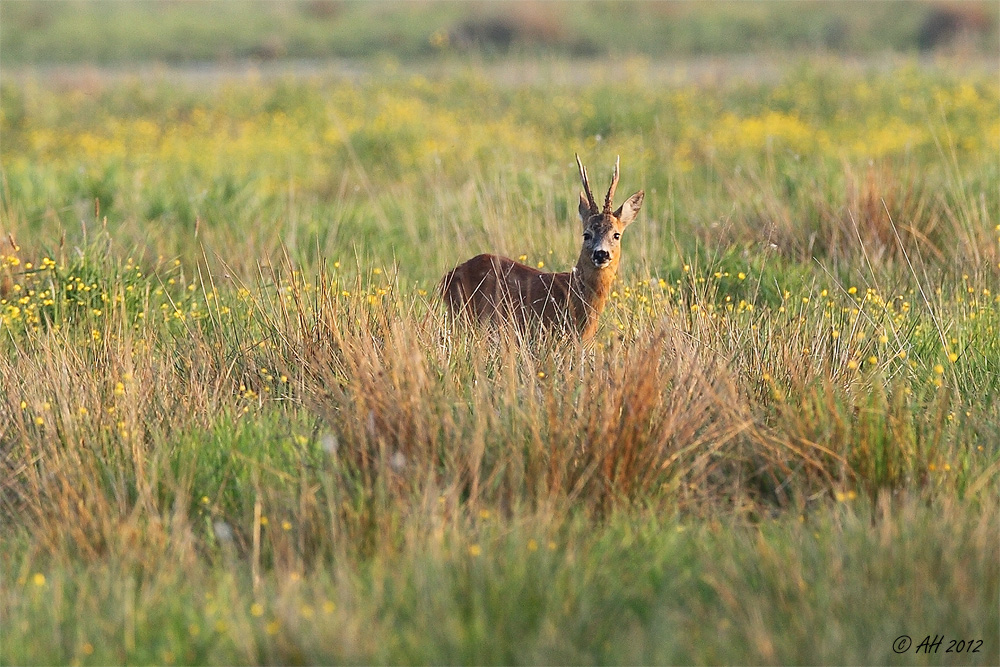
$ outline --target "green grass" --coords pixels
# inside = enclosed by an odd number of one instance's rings
[[[43,633],[54,640],[43,644],[6,641],[5,662],[182,663],[388,662],[397,663],[591,663],[793,662],[911,664],[990,664],[996,655],[995,600],[998,592],[994,509],[970,526],[964,508],[922,506],[910,499],[894,507],[842,506],[802,521],[793,515],[751,527],[727,522],[695,525],[643,511],[609,517],[596,532],[592,522],[581,518],[555,528],[546,517],[525,517],[512,524],[494,516],[469,518],[435,536],[435,526],[450,525],[445,509],[424,520],[403,520],[397,544],[351,566],[342,560],[301,574],[266,569],[257,583],[223,551],[182,568],[176,560],[159,567],[111,558],[52,570],[42,586],[31,580],[40,563],[16,559],[10,566],[28,581],[8,604],[15,632]],[[938,655],[893,654],[890,643],[902,633],[914,636],[914,648],[927,633],[948,637],[988,637],[980,654]]]
[[[2,241],[0,245],[0,569],[1,663],[81,663],[997,663],[1000,575],[996,495],[1000,474],[1000,205],[997,198],[998,87],[988,68],[908,63],[853,68],[825,59],[774,68],[775,79],[666,80],[658,64],[622,60],[589,65],[547,59],[538,78],[512,83],[513,63],[408,70],[380,64],[355,82],[320,73],[311,79],[225,79],[217,88],[171,80],[5,81],[0,91]],[[577,247],[575,151],[582,152],[595,180],[622,154],[622,191],[646,188],[645,208],[624,239],[623,272],[593,344],[483,331],[448,321],[433,289],[445,269],[478,252],[493,250],[559,271],[570,265]],[[892,653],[894,639],[945,635],[939,654]],[[984,640],[977,654],[945,655],[950,639]]]
[[[646,215],[631,235],[628,265],[658,276],[681,269],[681,256],[699,252],[710,263],[727,247],[763,273],[772,251],[797,264],[819,259],[840,279],[868,272],[862,245],[877,266],[902,260],[897,234],[913,260],[965,271],[996,264],[993,232],[1000,137],[996,110],[1000,94],[989,70],[961,64],[919,67],[907,60],[882,68],[847,68],[823,59],[790,67],[773,82],[724,77],[715,85],[683,73],[671,84],[656,64],[633,60],[591,66],[550,61],[521,86],[497,81],[517,73],[517,61],[496,67],[434,68],[420,72],[377,67],[359,81],[345,81],[333,72],[311,78],[267,81],[238,77],[211,89],[161,78],[151,81],[79,80],[69,94],[29,79],[0,87],[5,125],[3,201],[9,212],[7,227],[40,240],[52,252],[66,229],[73,240],[107,216],[121,247],[195,262],[205,247],[214,272],[219,258],[246,279],[258,258],[278,261],[286,248],[297,264],[313,268],[319,257],[353,263],[356,248],[365,262],[401,263],[408,279],[433,282],[461,256],[426,249],[444,228],[466,253],[489,248],[566,266],[576,259],[574,151],[582,153],[599,176],[622,153],[623,187],[647,187]],[[530,229],[512,222],[534,220]]]

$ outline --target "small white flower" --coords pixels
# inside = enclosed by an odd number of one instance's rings
[[[320,443],[322,448],[327,454],[332,456],[336,454],[339,448],[339,441],[337,435],[334,433],[326,433],[320,437]]]
[[[220,542],[227,543],[231,543],[235,537],[231,526],[226,522],[221,520],[213,521],[213,530],[216,537]]]

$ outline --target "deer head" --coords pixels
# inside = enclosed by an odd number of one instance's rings
[[[617,269],[619,258],[621,233],[636,217],[641,207],[645,192],[641,190],[632,195],[617,209],[612,211],[614,194],[618,184],[620,156],[616,160],[613,176],[607,193],[604,199],[603,208],[599,208],[592,193],[586,169],[577,154],[576,158],[584,190],[580,195],[579,213],[583,226],[583,245],[578,267],[585,264],[584,259],[588,258],[596,270]]]

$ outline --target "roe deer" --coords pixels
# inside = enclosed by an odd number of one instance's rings
[[[644,198],[642,189],[632,195],[616,210],[612,211],[613,199],[619,178],[619,159],[616,160],[613,176],[602,209],[598,207],[591,190],[586,170],[577,154],[576,159],[583,187],[580,197],[579,213],[583,226],[583,242],[578,260],[572,272],[546,273],[498,255],[481,254],[458,266],[444,276],[440,284],[440,291],[451,312],[494,324],[512,323],[522,332],[532,323],[576,332],[584,340],[590,339],[597,331],[598,317],[605,306],[618,270],[620,258],[620,240],[623,230],[636,218]]]

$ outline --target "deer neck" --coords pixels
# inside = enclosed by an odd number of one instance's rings
[[[583,339],[590,338],[596,331],[599,315],[603,310],[611,293],[617,273],[619,260],[616,256],[607,267],[599,268],[595,267],[589,255],[582,253],[571,275],[572,287],[570,291],[571,312]]]

